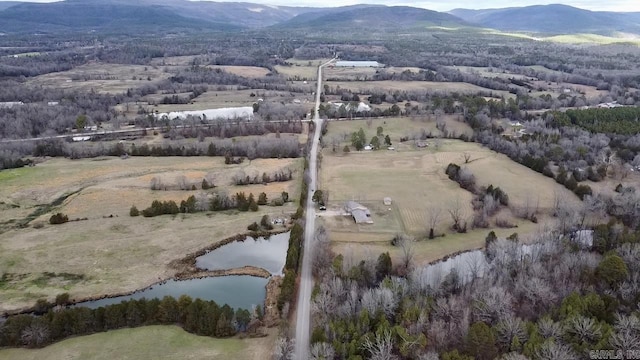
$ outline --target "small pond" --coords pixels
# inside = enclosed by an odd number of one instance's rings
[[[221,306],[227,304],[234,308],[250,309],[255,305],[263,306],[266,294],[266,286],[268,279],[250,276],[222,276],[180,281],[169,280],[162,284],[158,284],[130,295],[114,297],[79,303],[75,306],[84,306],[92,309],[121,302],[126,300],[146,298],[148,299],[157,298],[161,299],[165,296],[172,296],[177,298],[183,295],[187,295],[194,299],[199,298],[203,300],[212,300]]]
[[[282,273],[285,264],[290,234],[290,231],[289,232],[273,235],[267,239],[260,237],[256,239],[248,237],[243,241],[236,241],[225,245],[197,258],[196,259],[196,267],[207,270],[221,270],[252,266],[262,268],[268,271],[272,274],[278,275]]]

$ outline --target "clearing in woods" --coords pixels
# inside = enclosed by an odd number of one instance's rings
[[[326,85],[332,88],[337,88],[338,86],[342,89],[346,89],[359,94],[368,94],[374,91],[380,92],[381,91],[410,91],[414,90],[425,91],[430,91],[444,93],[456,92],[465,93],[488,93],[497,98],[502,96],[509,97],[509,91],[494,90],[467,83],[459,82],[440,82],[418,81],[400,81],[390,80],[388,81],[326,81]]]
[[[35,85],[51,86],[62,89],[75,89],[84,91],[88,91],[92,89],[99,92],[110,93],[125,93],[127,89],[139,87],[150,84],[156,81],[168,79],[171,75],[165,72],[160,68],[152,66],[97,63],[82,65],[70,70],[37,76],[27,81]]]
[[[342,153],[343,142],[335,154],[329,144],[323,151],[319,188],[329,191],[329,213],[323,218],[329,230],[337,252],[347,251],[352,245],[357,244],[351,251],[359,258],[369,253],[376,257],[381,251],[390,251],[398,256],[398,251],[389,246],[389,240],[399,233],[406,233],[421,240],[426,238],[431,208],[437,208],[441,211],[435,233],[445,233],[445,237],[417,242],[416,260],[421,262],[434,260],[453,252],[480,247],[490,229],[473,230],[466,234],[455,234],[450,229],[452,222],[449,211],[459,207],[470,226],[473,213],[471,205],[472,194],[447,178],[445,170],[449,163],[456,163],[471,170],[476,177],[478,186],[498,185],[509,195],[510,209],[503,210],[499,216],[507,219],[519,228],[495,230],[499,236],[506,236],[516,231],[523,237],[553,220],[548,216],[553,206],[556,194],[568,201],[578,203],[577,197],[554,181],[476,143],[468,143],[457,140],[429,139],[427,148],[417,148],[412,140],[398,145],[398,137],[391,135],[395,150],[356,151],[352,148],[349,154]],[[328,215],[340,211],[345,201],[353,199],[360,202],[371,210],[374,225],[356,225],[350,217]],[[540,208],[540,225],[514,218],[510,210],[519,208],[526,205]],[[341,132],[336,127],[343,124],[338,122],[329,124],[329,136],[334,131]],[[386,197],[392,197],[392,206],[385,206],[382,199]],[[472,155],[469,164],[465,164],[464,153]],[[376,130],[368,130],[370,136]]]
[[[230,338],[226,339],[219,339],[191,334],[176,326],[147,326],[138,328],[113,330],[106,332],[72,338],[53,344],[41,349],[8,349],[0,350],[0,360],[18,359],[27,360],[33,359],[62,360],[74,359],[93,360],[129,359],[144,360],[166,359],[170,360],[195,359],[203,359],[224,360],[228,359],[245,360],[262,360],[266,354],[271,354],[276,335],[276,329],[267,329],[269,336],[261,338],[247,339]]]
[[[331,145],[331,141],[335,138],[340,139],[341,143],[340,152],[345,144],[350,144],[350,138],[352,133],[358,131],[361,127],[365,132],[367,141],[369,141],[376,133],[378,127],[382,127],[384,131],[384,135],[389,135],[392,141],[393,146],[403,146],[398,143],[401,137],[406,137],[412,140],[416,138],[419,139],[423,133],[427,136],[430,132],[432,136],[442,136],[442,132],[436,128],[437,123],[435,115],[418,115],[414,117],[383,118],[342,121],[331,121],[328,127],[328,133],[323,137],[325,144]],[[438,117],[438,121],[444,123],[449,134],[457,136],[464,134],[468,136],[473,136],[473,131],[466,123],[457,120],[459,115],[443,115]]]
[[[9,276],[0,283],[0,312],[30,306],[39,298],[53,299],[58,293],[69,292],[73,299],[132,291],[173,276],[175,271],[167,266],[171,261],[228,237],[245,232],[248,225],[267,214],[272,217],[282,217],[296,210],[292,202],[282,207],[261,206],[258,212],[223,211],[159,216],[151,218],[129,216],[130,206],[135,205],[141,210],[149,206],[153,200],[173,200],[177,203],[201,192],[202,179],[207,176],[217,187],[206,192],[222,191],[231,196],[238,192],[253,193],[256,198],[263,191],[270,200],[281,196],[282,191],[287,191],[293,201],[299,192],[299,180],[302,163],[300,159],[258,159],[237,165],[226,165],[221,157],[135,157],[124,160],[109,157],[83,160],[50,159],[33,167],[1,171],[0,176],[0,198],[5,199],[0,212],[0,272]],[[232,185],[234,176],[241,173],[252,177],[289,168],[293,170],[293,181],[243,186]],[[49,225],[48,218],[57,211],[67,214],[69,219],[88,218],[59,225]],[[152,178],[158,178],[167,190],[150,190]],[[180,181],[195,185],[198,190],[178,190]],[[30,218],[30,227],[20,228],[15,225]]]

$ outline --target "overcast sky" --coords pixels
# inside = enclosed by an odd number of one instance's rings
[[[421,0],[414,1],[406,0],[364,0],[360,1],[356,0],[242,0],[242,1],[262,4],[296,6],[309,6],[320,7],[350,5],[364,3],[370,4],[401,5],[420,7],[440,11],[446,11],[455,8],[471,8],[471,9],[508,7],[560,3],[586,9],[600,11],[640,11],[640,0],[557,0],[553,1],[527,0]],[[33,2],[52,2],[49,0],[30,0]]]

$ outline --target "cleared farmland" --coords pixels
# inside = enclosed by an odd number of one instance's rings
[[[167,266],[171,261],[223,239],[245,231],[248,224],[258,221],[264,213],[276,217],[295,211],[293,203],[280,207],[261,206],[259,211],[246,213],[231,211],[145,218],[128,216],[130,207],[135,204],[139,209],[147,208],[153,200],[174,200],[178,202],[200,191],[180,191],[177,183],[183,180],[198,187],[204,177],[212,179],[218,190],[232,195],[239,191],[257,194],[264,191],[270,199],[280,196],[282,191],[288,191],[292,197],[299,193],[300,160],[282,159],[255,160],[238,165],[224,165],[223,158],[193,158],[103,158],[72,161],[63,159],[49,160],[34,167],[3,171],[0,176],[0,198],[4,199],[3,216],[5,232],[0,234],[0,272],[10,274],[9,279],[1,284],[3,290],[0,294],[0,311],[20,308],[31,305],[39,298],[51,298],[60,293],[68,292],[75,298],[132,291],[173,275],[173,270]],[[294,169],[294,181],[240,187],[232,185],[233,177],[240,173],[251,176],[268,174],[287,168]],[[60,225],[49,225],[48,220],[53,212],[66,213],[70,219],[87,218]],[[156,178],[167,187],[167,191],[150,190],[151,178]],[[31,215],[31,227],[14,229],[14,224],[23,220]]]
[[[415,90],[440,92],[447,93],[451,92],[472,93],[474,94],[480,92],[491,93],[494,97],[509,96],[507,91],[494,90],[467,83],[457,82],[440,82],[418,81],[326,81],[326,85],[333,87],[339,87],[343,89],[347,89],[359,94],[368,94],[374,91],[410,91]]]
[[[75,89],[89,91],[92,89],[99,92],[110,93],[123,93],[130,88],[136,88],[148,84],[152,82],[169,78],[171,75],[156,67],[150,66],[94,63],[76,67],[72,70],[42,75],[29,80],[30,84],[50,86],[62,89]]]
[[[383,118],[376,119],[345,121],[332,121],[328,128],[328,132],[324,137],[326,143],[330,143],[332,138],[336,138],[341,140],[341,145],[340,150],[346,144],[350,144],[350,139],[351,133],[355,132],[362,128],[365,132],[367,140],[371,139],[376,133],[378,127],[382,127],[385,135],[389,135],[393,145],[397,145],[401,148],[406,147],[398,143],[401,137],[407,137],[411,139],[415,136],[420,136],[424,130],[426,134],[430,133],[434,136],[439,136],[443,134],[437,127],[436,117],[432,115],[422,115],[415,117]],[[457,135],[465,134],[470,137],[474,131],[465,123],[457,120],[458,115],[446,115],[438,117],[438,121],[442,121],[445,124],[448,131]]]
[[[492,229],[473,230],[466,234],[455,234],[448,229],[453,224],[448,211],[459,207],[469,225],[473,212],[471,206],[472,194],[448,179],[444,169],[450,163],[456,163],[471,170],[480,186],[492,184],[501,188],[509,195],[511,207],[516,208],[527,205],[540,209],[540,225],[515,219],[507,209],[502,215],[519,228],[495,230],[500,235],[508,235],[514,232],[525,235],[554,220],[548,216],[557,196],[561,196],[565,201],[580,202],[573,194],[550,179],[476,143],[467,143],[457,140],[429,140],[426,149],[418,149],[412,144],[394,145],[396,150],[363,151],[344,154],[341,150],[333,154],[331,147],[325,148],[320,173],[320,188],[329,190],[329,208],[339,213],[344,201],[353,199],[369,207],[374,221],[373,225],[358,225],[346,216],[324,217],[337,251],[342,253],[352,244],[362,244],[366,249],[356,246],[356,255],[365,256],[368,251],[376,256],[382,251],[398,252],[389,246],[388,241],[397,233],[407,233],[418,239],[426,238],[430,212],[438,208],[440,212],[436,233],[445,233],[446,237],[422,241],[417,244],[417,260],[430,261],[454,252],[482,246],[486,234]],[[382,205],[383,197],[391,197],[394,202],[390,207]],[[464,153],[471,154],[470,164],[464,164]],[[329,128],[335,131],[335,123],[330,123]]]
[[[10,349],[0,350],[0,360],[19,359],[27,360],[34,359],[60,360],[79,359],[87,360],[128,359],[150,360],[161,359],[205,359],[224,360],[228,359],[247,360],[263,360],[265,354],[271,353],[275,336],[272,329],[268,337],[252,339],[218,339],[190,334],[176,326],[148,326],[139,328],[117,330],[69,339],[46,347],[42,349]]]

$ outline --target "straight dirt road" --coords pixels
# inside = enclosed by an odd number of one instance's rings
[[[311,200],[312,196],[317,184],[317,155],[322,124],[323,120],[319,116],[320,96],[322,89],[322,68],[336,59],[332,59],[318,68],[318,75],[316,95],[316,101],[314,119],[314,132],[313,141],[309,156],[309,166],[310,182],[308,188],[305,224],[305,234],[303,248],[303,257],[298,299],[297,302],[297,311],[295,347],[295,360],[305,360],[309,358],[310,338],[310,322],[311,294],[313,286],[313,282],[311,265],[313,256],[313,241],[315,229],[315,209],[314,204]]]

